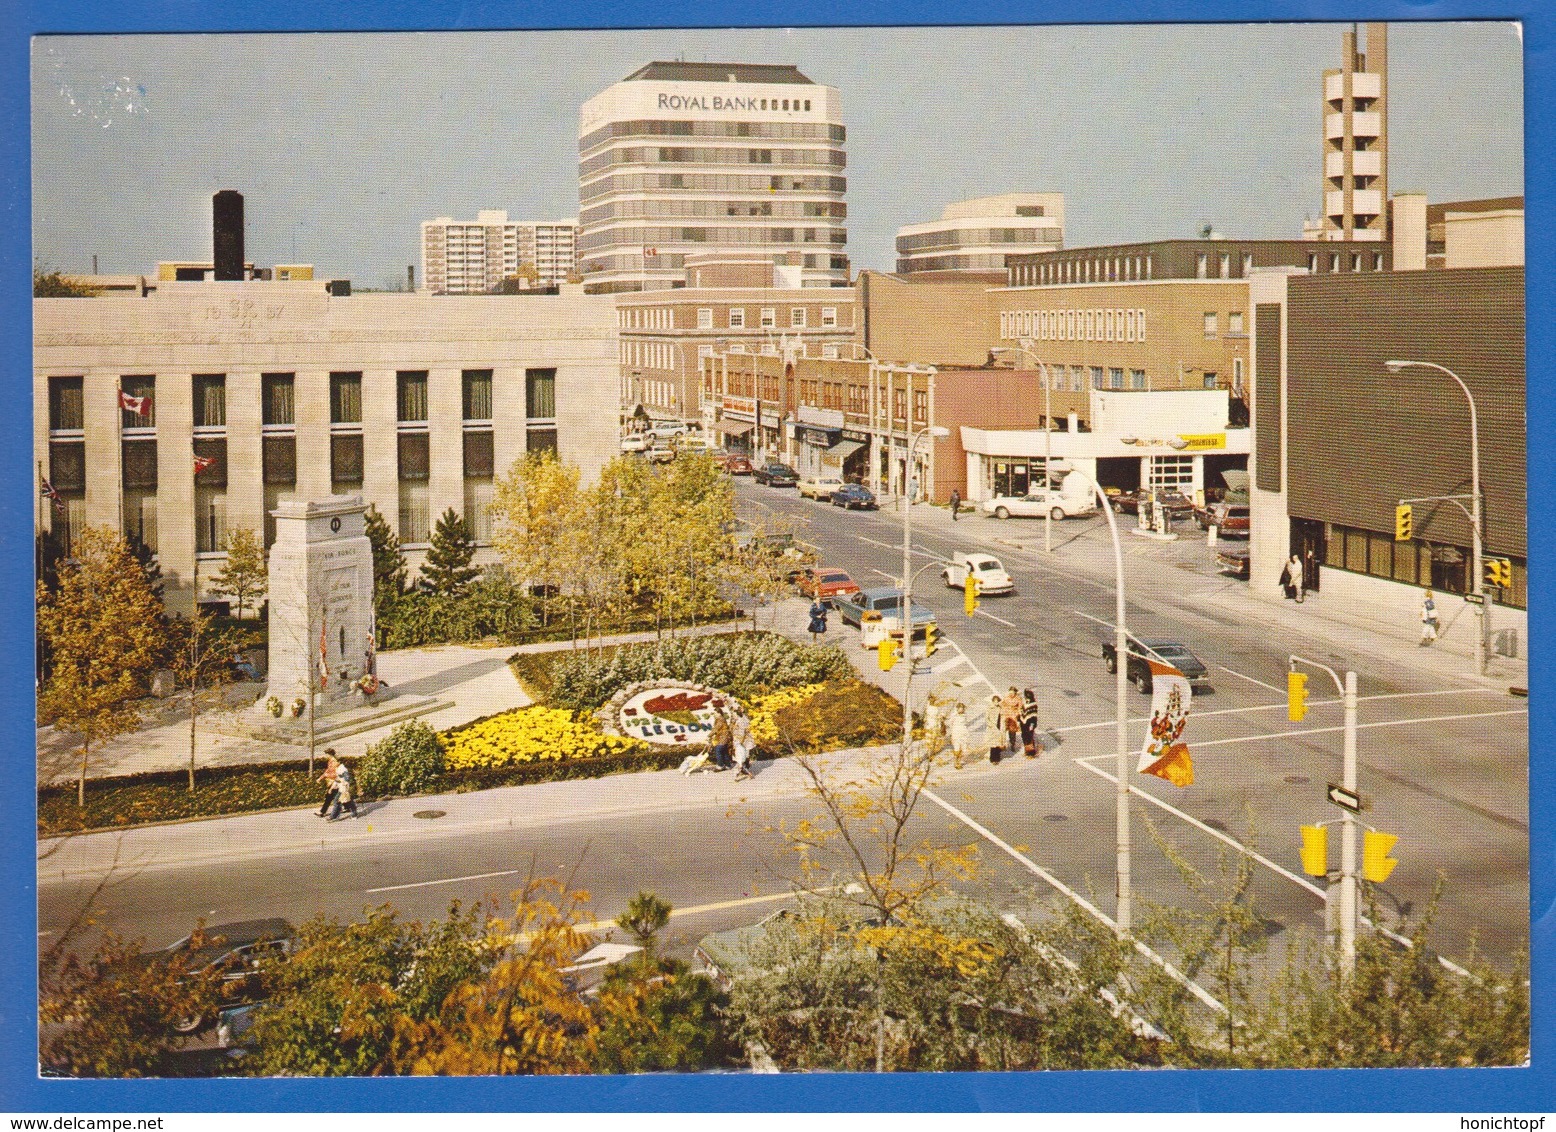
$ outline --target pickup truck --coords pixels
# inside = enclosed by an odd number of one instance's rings
[[[887,631],[900,631],[902,624],[901,612],[903,595],[899,588],[871,588],[837,599],[834,604],[844,624],[860,627],[863,615],[868,612],[880,613]],[[922,637],[926,628],[937,621],[933,610],[914,602],[911,607],[911,620],[915,639]]]
[[[980,594],[1013,594],[1015,589],[1013,580],[998,559],[988,554],[956,552],[942,572],[942,579],[948,588],[963,588],[970,572],[979,582]]]

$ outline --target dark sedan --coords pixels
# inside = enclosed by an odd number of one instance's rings
[[[1147,657],[1175,668],[1187,678],[1194,689],[1207,685],[1209,674],[1207,667],[1182,643],[1164,639],[1138,639],[1131,636],[1128,642],[1128,658],[1127,677],[1142,693],[1149,694],[1152,690],[1152,681]],[[1115,641],[1110,637],[1102,643],[1102,655],[1107,672],[1115,673],[1117,669]]]
[[[185,970],[198,975],[212,974],[220,980],[219,998],[223,1009],[257,1002],[265,998],[267,972],[271,964],[285,959],[294,948],[294,929],[286,919],[270,918],[214,925],[143,958],[178,959]],[[214,1018],[197,1016],[180,1021],[174,1028],[181,1033],[196,1033],[214,1023]]]
[[[745,455],[728,455],[723,462],[723,470],[729,475],[751,475],[755,471],[751,462]]]
[[[843,488],[833,491],[831,499],[832,505],[848,509],[873,510],[878,508],[877,500],[870,490],[859,484],[845,484]]]
[[[1173,519],[1192,514],[1194,510],[1192,501],[1179,492],[1171,490],[1161,490],[1156,492],[1157,499]],[[1138,514],[1141,500],[1151,494],[1147,491],[1132,491],[1108,495],[1109,504],[1116,514]]]
[[[777,462],[773,462],[756,469],[753,473],[753,479],[758,483],[778,487],[796,487],[799,477],[795,470],[787,465]]]

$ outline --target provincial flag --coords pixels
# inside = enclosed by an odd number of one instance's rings
[[[197,474],[205,472],[215,465],[216,459],[212,457],[207,457],[196,455],[194,457],[194,469]]]
[[[120,407],[124,410],[144,417],[149,414],[151,402],[151,395],[146,395],[138,397],[132,396],[121,389],[118,394]]]
[[[1188,747],[1181,740],[1186,727],[1192,696],[1190,684],[1182,672],[1172,666],[1150,658],[1145,658],[1150,670],[1153,689],[1152,715],[1137,769],[1139,773],[1156,775],[1179,787],[1187,787],[1193,783],[1193,767]]]

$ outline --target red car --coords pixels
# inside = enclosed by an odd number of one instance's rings
[[[798,591],[807,596],[818,597],[829,604],[839,597],[844,597],[860,592],[860,588],[847,572],[838,568],[822,567],[813,567],[802,570],[797,580]]]
[[[752,463],[745,455],[730,455],[723,460],[723,470],[729,475],[751,475],[754,470]]]

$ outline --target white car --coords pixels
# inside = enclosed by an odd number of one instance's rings
[[[977,579],[980,593],[989,595],[1013,593],[1015,588],[1013,580],[997,558],[987,554],[955,552],[951,561],[942,571],[942,579],[949,588],[963,588],[969,575]]]
[[[798,481],[797,489],[800,496],[821,501],[829,501],[833,492],[843,487],[843,481],[837,477],[821,475],[803,477]]]
[[[1090,516],[1097,511],[1095,502],[1089,495],[1069,494],[1062,491],[1041,490],[1021,496],[995,496],[982,502],[981,511],[1000,519],[1015,517],[1040,517],[1048,515],[1055,519]]]
[[[654,423],[652,427],[648,430],[648,434],[655,439],[668,439],[686,434],[690,430],[684,422],[676,421],[660,421]]]
[[[620,446],[623,452],[644,452],[650,447],[650,437],[644,433],[631,433],[622,437]]]

